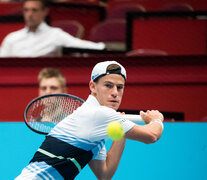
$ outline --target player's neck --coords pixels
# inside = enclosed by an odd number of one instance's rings
[[[38,25],[30,26],[28,26],[28,31],[31,32],[35,33],[38,29],[38,28],[40,25],[39,23]]]
[[[37,27],[29,27],[29,32],[31,32],[35,33],[37,31]]]

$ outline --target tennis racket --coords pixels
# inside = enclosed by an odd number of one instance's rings
[[[29,128],[35,132],[42,134],[47,135],[54,126],[59,122],[69,115],[73,113],[74,109],[75,110],[84,103],[84,100],[80,98],[73,95],[67,94],[49,94],[51,95],[47,95],[36,98],[29,103],[26,108],[24,112],[24,120],[26,124]],[[134,115],[127,114],[123,115],[126,119],[137,123],[138,122],[144,122],[140,115]]]
[[[24,120],[27,126],[33,131],[38,133],[47,135],[54,126],[59,122],[69,115],[80,106],[82,105],[84,101],[80,98],[73,95],[67,94],[49,94],[51,95],[47,95],[36,98],[29,103],[26,108],[24,112]]]

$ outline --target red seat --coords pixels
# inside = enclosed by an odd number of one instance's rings
[[[112,19],[110,20],[106,20],[94,26],[91,31],[89,38],[92,41],[99,42],[103,42],[106,44],[106,48],[110,50],[125,50],[126,48],[126,21],[122,19]]]
[[[90,40],[95,41],[101,41],[105,42],[110,41],[121,42],[125,42],[126,36],[126,21],[122,19],[115,19],[111,20],[107,20],[100,23],[99,23],[92,28],[90,35]]]
[[[73,36],[75,37],[82,38],[84,34],[84,28],[78,21],[68,20],[59,20],[61,21],[56,21],[52,22],[52,26],[61,28],[62,29],[66,32],[67,32]]]
[[[185,3],[169,3],[171,4],[167,4],[163,6],[160,10],[163,11],[194,11],[193,7],[189,4]]]
[[[126,19],[126,16],[127,12],[134,11],[139,12],[143,12],[147,11],[145,9],[142,5],[138,4],[120,4],[109,10],[108,9],[107,15],[107,19]]]

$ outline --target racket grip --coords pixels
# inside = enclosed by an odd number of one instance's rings
[[[144,121],[140,115],[128,114],[124,114],[124,116],[123,114],[124,118],[133,122],[138,123],[144,122]]]

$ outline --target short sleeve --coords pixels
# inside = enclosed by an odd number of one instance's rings
[[[107,156],[106,151],[106,149],[105,144],[96,156],[95,154],[92,159],[95,160],[101,160],[105,161]]]
[[[123,115],[119,115],[121,116],[121,121],[120,122],[122,125],[124,129],[124,131],[125,133],[129,131],[133,126],[134,128],[135,123],[125,119]]]
[[[97,141],[108,138],[107,131],[107,127],[110,122],[116,121],[120,122],[123,126],[124,130],[125,133],[131,129],[131,128],[136,124],[132,122],[125,119],[124,120],[124,116],[119,112],[116,112],[114,109],[103,106],[99,106],[101,107],[95,109],[94,115],[92,120],[93,124],[91,128],[91,132],[89,136],[89,141]]]

